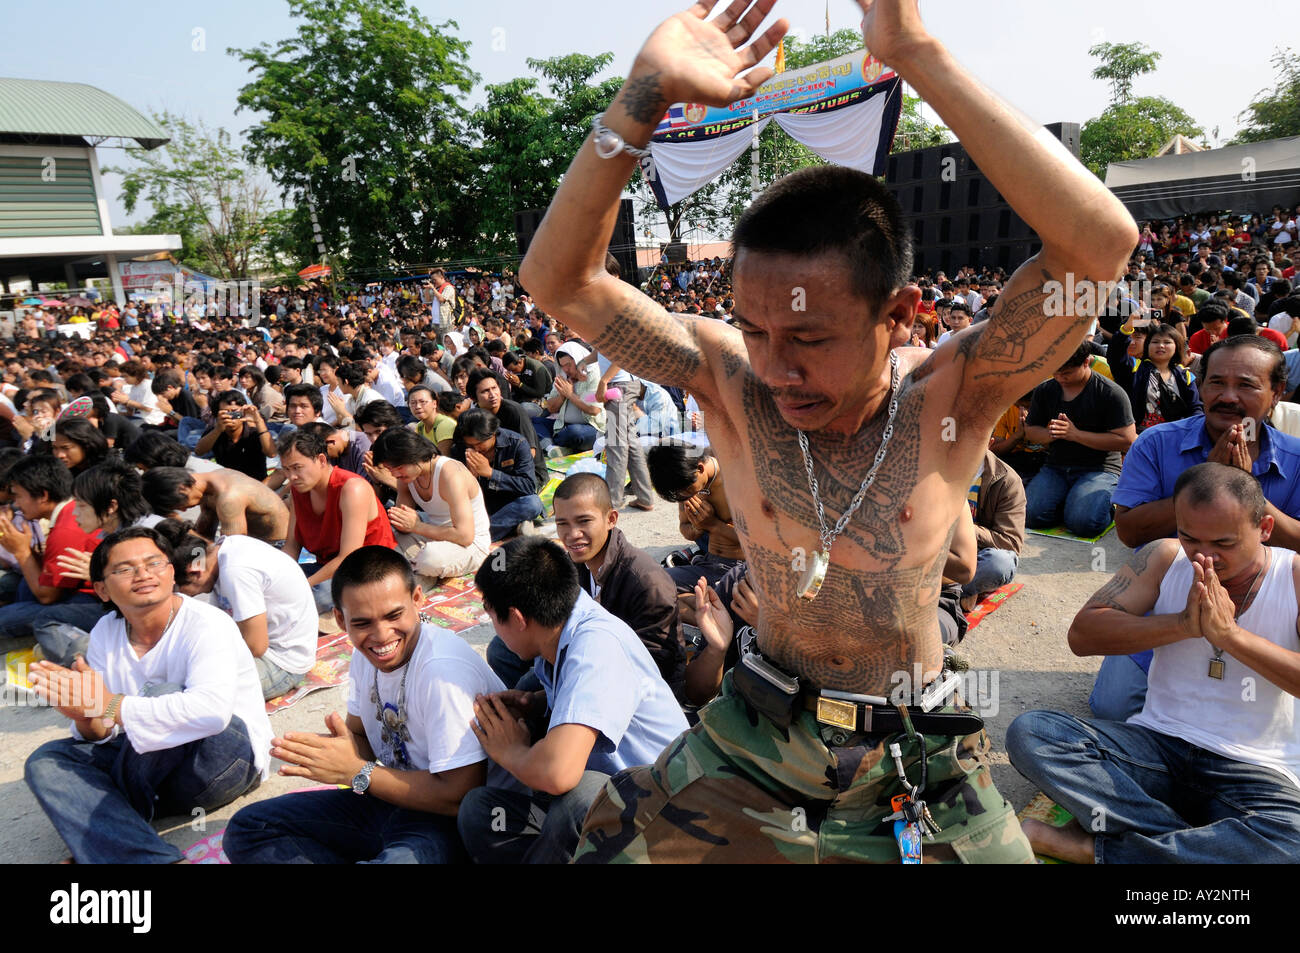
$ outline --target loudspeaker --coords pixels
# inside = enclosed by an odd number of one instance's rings
[[[521,211],[515,213],[515,222],[518,250],[521,256],[526,255],[532,240],[545,214],[545,209],[530,209]]]
[[[609,251],[619,263],[623,279],[633,284],[637,284],[637,267],[636,238],[633,199],[623,198],[620,203],[619,211],[609,244]]]
[[[687,245],[681,242],[668,244],[665,248],[665,252],[669,263],[684,263],[687,259]]]
[[[942,270],[949,274],[961,266],[1016,268],[1039,248],[1035,235],[974,164],[959,143],[947,143],[938,146],[891,155],[887,163],[886,186],[894,196],[910,224],[914,248],[914,266],[918,273]],[[1077,157],[1079,149],[1079,124],[1058,123],[1045,127]]]

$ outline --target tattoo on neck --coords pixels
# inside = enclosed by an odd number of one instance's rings
[[[663,96],[658,72],[654,72],[646,76],[629,78],[626,83],[621,99],[626,115],[639,123],[646,124],[660,120],[668,105]]]

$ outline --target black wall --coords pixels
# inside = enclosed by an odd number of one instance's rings
[[[966,264],[980,269],[999,267],[1011,271],[1040,249],[1041,243],[969,158],[961,144],[953,143],[889,156],[885,183],[900,204],[913,238],[915,269],[918,273],[942,270],[950,275]],[[1076,158],[1079,153],[1079,125],[1072,123],[1056,123],[1046,127]]]

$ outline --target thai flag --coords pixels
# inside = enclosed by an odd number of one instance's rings
[[[670,107],[655,131],[655,135],[659,135],[675,129],[691,125],[684,116],[684,104],[677,104]]]

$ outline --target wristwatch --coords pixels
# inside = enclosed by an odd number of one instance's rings
[[[366,763],[358,774],[354,776],[351,782],[351,788],[353,792],[360,795],[364,795],[367,791],[370,784],[370,776],[376,766],[382,766],[378,760]]]
[[[101,720],[110,728],[115,724],[118,712],[125,696],[119,693],[112,696],[107,705]]]
[[[604,125],[602,112],[595,115],[592,120],[593,142],[596,153],[601,159],[610,159],[623,152],[639,160],[651,154],[649,149],[640,149],[627,144],[621,136]]]

